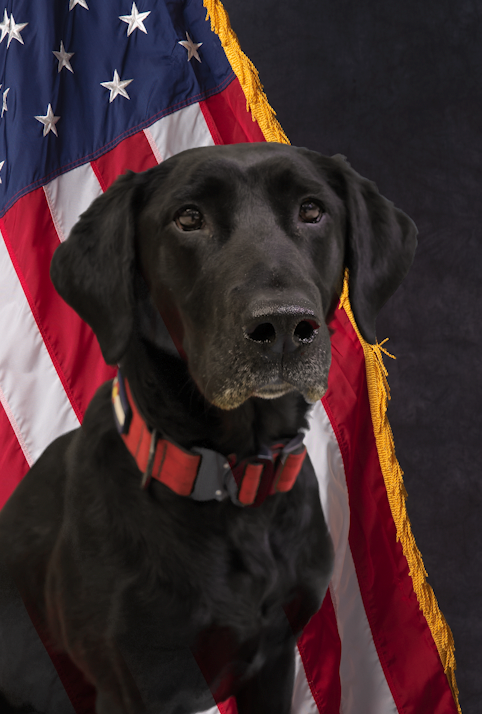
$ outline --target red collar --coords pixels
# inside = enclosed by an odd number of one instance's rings
[[[301,433],[287,443],[263,448],[263,453],[237,463],[217,452],[199,447],[187,450],[165,437],[161,437],[155,430],[150,430],[137,409],[127,381],[119,371],[113,382],[112,400],[116,425],[127,448],[134,458],[142,475],[141,488],[147,488],[152,477],[158,480],[177,494],[202,501],[211,500],[223,500],[228,496],[238,506],[260,505],[268,495],[291,490],[302,466],[306,453]]]

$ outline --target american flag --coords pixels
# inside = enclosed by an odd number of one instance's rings
[[[59,242],[65,240],[80,214],[125,170],[146,170],[179,151],[196,146],[257,141],[271,138],[259,117],[267,107],[262,97],[256,123],[245,107],[257,86],[255,71],[238,49],[219,0],[93,0],[8,0],[0,17],[0,234],[0,507],[52,439],[78,426],[94,391],[114,373],[104,362],[92,331],[56,294],[49,277],[50,259]],[[327,396],[314,407],[306,442],[320,485],[320,496],[335,548],[335,570],[323,607],[306,628],[297,647],[293,714],[448,714],[457,712],[455,680],[446,678],[453,668],[450,637],[435,603],[435,621],[420,605],[420,572],[415,574],[397,529],[373,426],[363,347],[347,314],[350,308],[337,310],[333,324],[333,360]],[[93,714],[93,694],[73,666],[44,642],[43,656],[51,658],[65,695],[62,713]],[[215,713],[234,714],[235,706],[232,700],[212,706]],[[8,675],[8,654],[0,658],[0,689]],[[205,9],[222,30],[212,31]],[[32,628],[32,637],[44,636]],[[443,623],[436,633],[433,622]]]

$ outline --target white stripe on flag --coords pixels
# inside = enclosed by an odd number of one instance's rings
[[[318,402],[313,409],[310,419],[310,429],[304,440],[319,482],[321,502],[335,549],[335,565],[330,587],[341,643],[340,677],[341,681],[341,711],[345,714],[359,714],[364,711],[373,714],[397,714],[397,709],[380,663],[364,608],[348,539],[350,516],[348,493],[341,453],[331,425],[322,403]]]
[[[51,360],[9,256],[0,232],[0,273],[2,277],[0,284],[0,384],[3,404],[29,465],[35,461],[50,442],[59,435],[79,426],[78,422]]]
[[[198,103],[193,104],[163,118],[144,130],[144,132],[158,163],[184,150],[200,146],[212,146],[214,142]]]
[[[307,680],[304,667],[297,647],[295,653],[295,677],[292,702],[291,710],[291,714],[319,714],[318,708],[313,696]],[[322,653],[320,653],[320,658],[322,657]]]
[[[77,221],[81,213],[87,209],[95,198],[102,194],[102,188],[89,162],[60,176],[44,186],[44,190],[53,221],[60,241],[66,240],[72,228]]]

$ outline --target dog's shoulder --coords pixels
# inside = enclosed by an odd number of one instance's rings
[[[85,444],[87,449],[94,440],[91,434],[95,433],[97,441],[101,441],[106,430],[105,423],[105,404],[110,405],[107,396],[108,385],[103,385],[98,391],[87,411],[91,414],[86,424],[59,437],[50,444],[33,465],[19,484],[0,512],[0,557],[13,568],[18,564],[19,570],[30,575],[37,573],[38,577],[43,577],[51,553],[55,545],[65,514],[65,497],[69,478],[75,474],[75,453]]]
[[[37,590],[37,585],[44,580],[49,556],[55,544],[62,521],[66,471],[65,466],[65,455],[78,430],[74,430],[60,437],[50,444],[26,475],[0,512],[0,559],[11,569],[18,587],[24,595]]]

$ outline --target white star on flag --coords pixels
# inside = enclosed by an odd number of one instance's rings
[[[119,16],[119,20],[120,19],[128,24],[127,33],[128,37],[135,29],[139,29],[146,34],[148,34],[143,22],[147,17],[151,11],[139,13],[135,2],[132,2],[131,15],[127,15]]]
[[[44,125],[43,132],[44,138],[51,130],[57,137],[58,135],[57,130],[55,125],[60,118],[60,116],[54,116],[54,114],[50,103],[49,103],[46,116],[35,116],[34,118],[40,122]]]
[[[10,88],[6,88],[4,92],[3,93],[1,116],[0,118],[3,118],[4,112],[8,110],[7,103],[7,97],[8,93],[10,90]],[[0,89],[1,87],[3,85],[0,85]]]
[[[1,161],[0,164],[0,171],[1,171],[4,165],[5,161]],[[2,180],[0,176],[0,185],[2,182]]]
[[[130,98],[125,88],[127,86],[134,80],[130,79],[126,80],[121,80],[118,74],[117,69],[114,72],[113,81],[100,83],[102,86],[110,90],[110,97],[109,102],[111,103],[119,94],[125,98],[130,99]]]
[[[84,8],[88,10],[89,10],[86,0],[70,0],[69,7],[69,11],[70,11],[77,5],[79,5]]]
[[[59,61],[58,68],[59,74],[63,67],[66,67],[69,71],[73,73],[73,70],[70,63],[70,58],[76,53],[68,53],[65,49],[62,40],[60,46],[60,51],[52,51],[55,56]]]
[[[197,49],[204,43],[194,43],[191,39],[187,31],[186,32],[187,41],[180,41],[177,43],[183,46],[188,50],[188,56],[187,61],[190,61],[193,56],[201,63],[201,60],[197,51]]]
[[[13,14],[11,14],[10,19],[9,36],[7,44],[7,48],[8,48],[13,38],[23,44],[24,42],[20,34],[20,33],[29,23],[15,23]]]
[[[5,8],[4,13],[4,18],[2,22],[0,24],[1,35],[0,42],[1,43],[5,37],[9,32],[10,28],[10,20],[7,13],[7,11]]]

